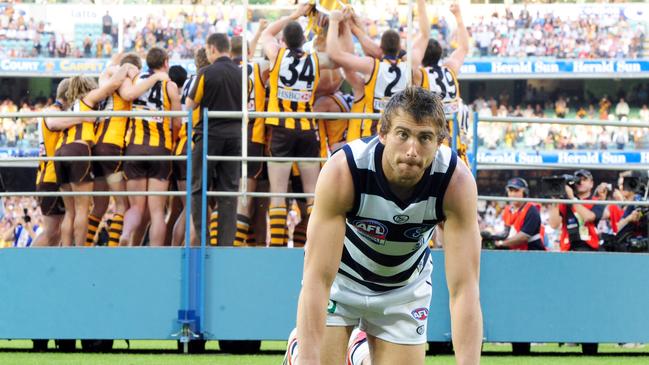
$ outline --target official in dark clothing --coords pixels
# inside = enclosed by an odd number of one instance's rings
[[[210,111],[242,111],[241,70],[229,57],[230,45],[227,35],[220,33],[209,35],[206,44],[207,57],[212,64],[199,70],[196,82],[188,97],[188,107],[206,108]],[[241,156],[241,118],[227,119],[210,118],[208,122],[208,148],[207,155],[232,156]],[[201,159],[203,155],[203,122],[199,121],[195,128],[193,136],[194,143],[192,161],[193,176],[192,183],[192,215],[197,234],[200,234],[201,224]],[[218,197],[218,212],[212,213],[210,221],[218,214],[218,233],[215,239],[210,239],[210,243],[225,246],[232,246],[235,237],[237,197]],[[238,191],[240,176],[240,162],[209,161],[208,166],[208,183],[213,183],[210,190],[221,191]]]

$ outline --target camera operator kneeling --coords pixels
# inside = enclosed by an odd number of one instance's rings
[[[566,184],[565,188],[567,198],[576,200],[575,203],[567,204],[551,205],[549,212],[549,223],[552,228],[556,229],[561,228],[560,241],[561,251],[599,251],[599,238],[596,227],[599,222],[607,213],[604,205],[583,204],[576,202],[579,200],[597,200],[597,197],[592,195],[592,191],[594,184],[592,175],[589,171],[581,169],[575,172],[574,175],[577,180],[574,185],[575,190]]]
[[[544,231],[541,224],[540,213],[540,205],[528,202],[513,202],[504,208],[503,218],[506,228],[505,232],[498,237],[494,244],[498,248],[507,248],[513,250],[545,250],[542,240]],[[512,178],[507,183],[506,187],[508,197],[523,198],[529,194],[529,190],[527,182],[521,178]]]

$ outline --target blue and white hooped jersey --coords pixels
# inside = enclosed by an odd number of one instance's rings
[[[440,145],[433,162],[417,185],[408,201],[403,201],[394,195],[390,189],[381,167],[382,155],[384,147],[376,136],[355,141],[343,147],[354,184],[354,207],[347,215],[343,253],[338,273],[343,276],[375,292],[383,292],[399,288],[415,281],[429,261],[430,251],[427,244],[437,224],[444,220],[443,205],[443,198],[457,163],[457,155],[448,146]]]

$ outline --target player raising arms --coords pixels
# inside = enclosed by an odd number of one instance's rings
[[[365,113],[379,113],[383,111],[387,102],[392,95],[404,89],[407,85],[407,64],[404,60],[399,33],[391,29],[384,32],[381,39],[382,58],[365,56],[361,57],[346,51],[341,45],[341,39],[338,35],[341,22],[346,18],[350,18],[351,14],[344,15],[339,11],[333,11],[330,16],[330,21],[327,42],[327,53],[331,60],[345,69],[358,72],[364,76],[366,82],[365,93]],[[421,85],[422,79],[422,74],[419,70],[428,40],[428,31],[421,31],[415,38],[411,54],[407,56],[412,65],[411,76],[414,85]],[[428,30],[430,26],[426,11],[425,0],[417,0],[419,29]],[[376,122],[372,122],[372,135],[376,133]]]
[[[480,235],[477,220],[477,187],[466,165],[457,163],[457,154],[440,143],[447,137],[446,122],[441,101],[436,95],[420,87],[409,87],[391,97],[385,108],[378,137],[354,141],[346,146],[326,163],[318,180],[314,207],[308,231],[308,243],[305,254],[303,281],[298,307],[297,324],[300,365],[338,365],[344,363],[349,337],[355,325],[366,332],[372,364],[424,364],[427,327],[427,315],[432,293],[431,283],[432,261],[427,243],[435,228],[444,229],[446,278],[449,290],[453,340],[457,363],[478,365],[482,338],[482,318],[479,300]]]
[[[453,118],[457,117],[458,124],[457,149],[458,155],[468,166],[467,149],[467,139],[469,119],[469,108],[463,104],[460,94],[459,84],[457,78],[465,58],[469,51],[469,35],[463,21],[459,5],[453,3],[449,8],[455,18],[457,26],[456,37],[458,46],[448,58],[441,62],[443,50],[439,42],[430,38],[422,62],[424,72],[422,87],[430,90],[438,95],[442,100],[449,130],[452,137],[453,131]]]
[[[313,110],[313,104],[320,79],[320,70],[334,68],[325,53],[306,53],[302,49],[305,40],[303,29],[296,20],[312,9],[310,4],[301,4],[295,12],[272,23],[262,33],[260,41],[271,65],[269,80],[270,94],[267,108],[269,112],[309,112]],[[266,125],[270,128],[269,146],[270,154],[275,157],[319,157],[319,146],[314,120],[306,118],[266,118]],[[287,208],[284,197],[273,197],[270,204],[271,238],[270,245],[285,245]],[[288,162],[268,162],[270,189],[272,193],[286,193],[292,164]],[[299,162],[298,164],[305,193],[313,193],[319,169],[319,162]],[[275,37],[281,30],[284,48]],[[311,211],[312,198],[308,198],[307,216]]]

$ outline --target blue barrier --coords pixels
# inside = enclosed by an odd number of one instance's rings
[[[41,249],[0,249],[0,291],[5,299],[0,314],[0,338],[56,338],[173,339],[180,329],[176,314],[182,300],[181,272],[184,248],[41,248]],[[521,342],[649,342],[649,297],[646,280],[649,275],[649,255],[613,253],[563,253],[484,251],[482,255],[481,280],[481,297],[486,341]],[[248,339],[285,340],[294,324],[303,265],[303,250],[275,248],[207,248],[205,258],[205,309],[203,333],[205,339]],[[433,298],[429,318],[428,338],[432,341],[450,340],[450,320],[445,282],[443,252],[434,250]],[[201,249],[191,248],[198,258]]]

